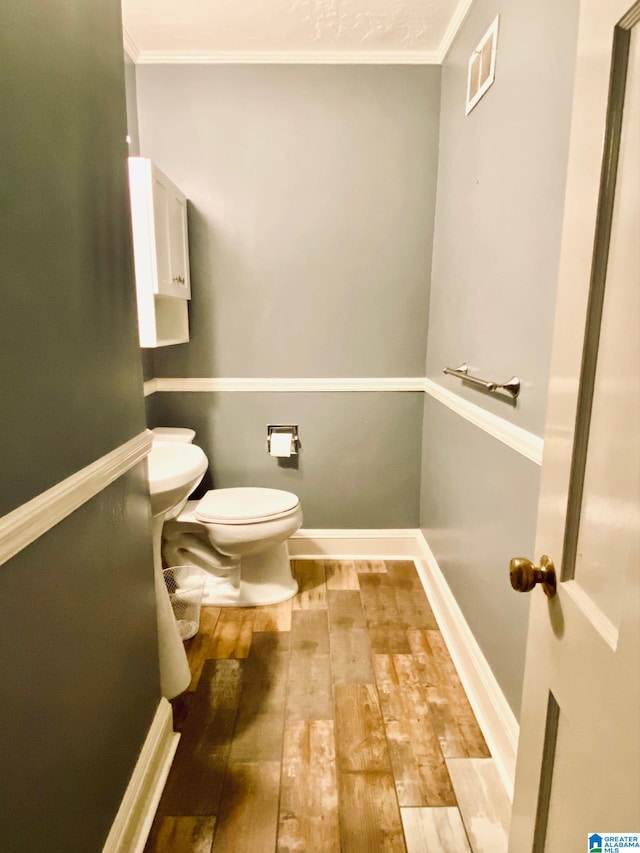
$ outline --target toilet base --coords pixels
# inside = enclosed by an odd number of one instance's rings
[[[208,572],[202,600],[202,605],[228,607],[261,606],[279,603],[293,597],[298,592],[298,586],[291,572],[288,549],[286,541],[269,546],[257,553],[240,557],[226,557],[214,550],[202,536],[194,533],[183,533],[164,543],[163,551],[165,560],[169,565],[196,565]]]
[[[220,572],[207,568],[209,577],[205,583],[203,604],[219,606],[261,606],[279,603],[293,597],[298,592],[298,585],[291,573],[287,544],[284,542],[267,549],[258,554],[242,557],[239,566]]]

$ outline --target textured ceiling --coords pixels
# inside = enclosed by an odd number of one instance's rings
[[[216,59],[223,61],[225,53],[239,61],[266,59],[270,55],[284,62],[290,55],[292,61],[314,61],[314,56],[325,61],[340,61],[341,54],[347,61],[375,61],[376,55],[385,61],[439,62],[454,30],[470,4],[470,0],[122,0],[125,42],[137,61],[180,61]]]

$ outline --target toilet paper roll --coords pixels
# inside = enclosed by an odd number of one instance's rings
[[[276,457],[291,457],[292,441],[292,437],[291,433],[282,433],[272,432],[270,439],[270,455]]]

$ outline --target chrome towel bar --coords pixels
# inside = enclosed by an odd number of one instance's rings
[[[505,383],[498,383],[471,376],[467,373],[469,368],[467,363],[463,363],[459,367],[455,369],[447,367],[443,370],[444,374],[451,375],[480,387],[490,392],[504,391],[514,399],[518,397],[520,390],[520,381],[518,377],[514,376]]]

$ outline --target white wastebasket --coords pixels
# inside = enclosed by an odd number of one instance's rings
[[[201,606],[205,583],[207,575],[206,571],[197,566],[185,565],[170,567],[164,570],[163,575],[174,614],[182,640],[189,639],[197,633],[199,627]]]

